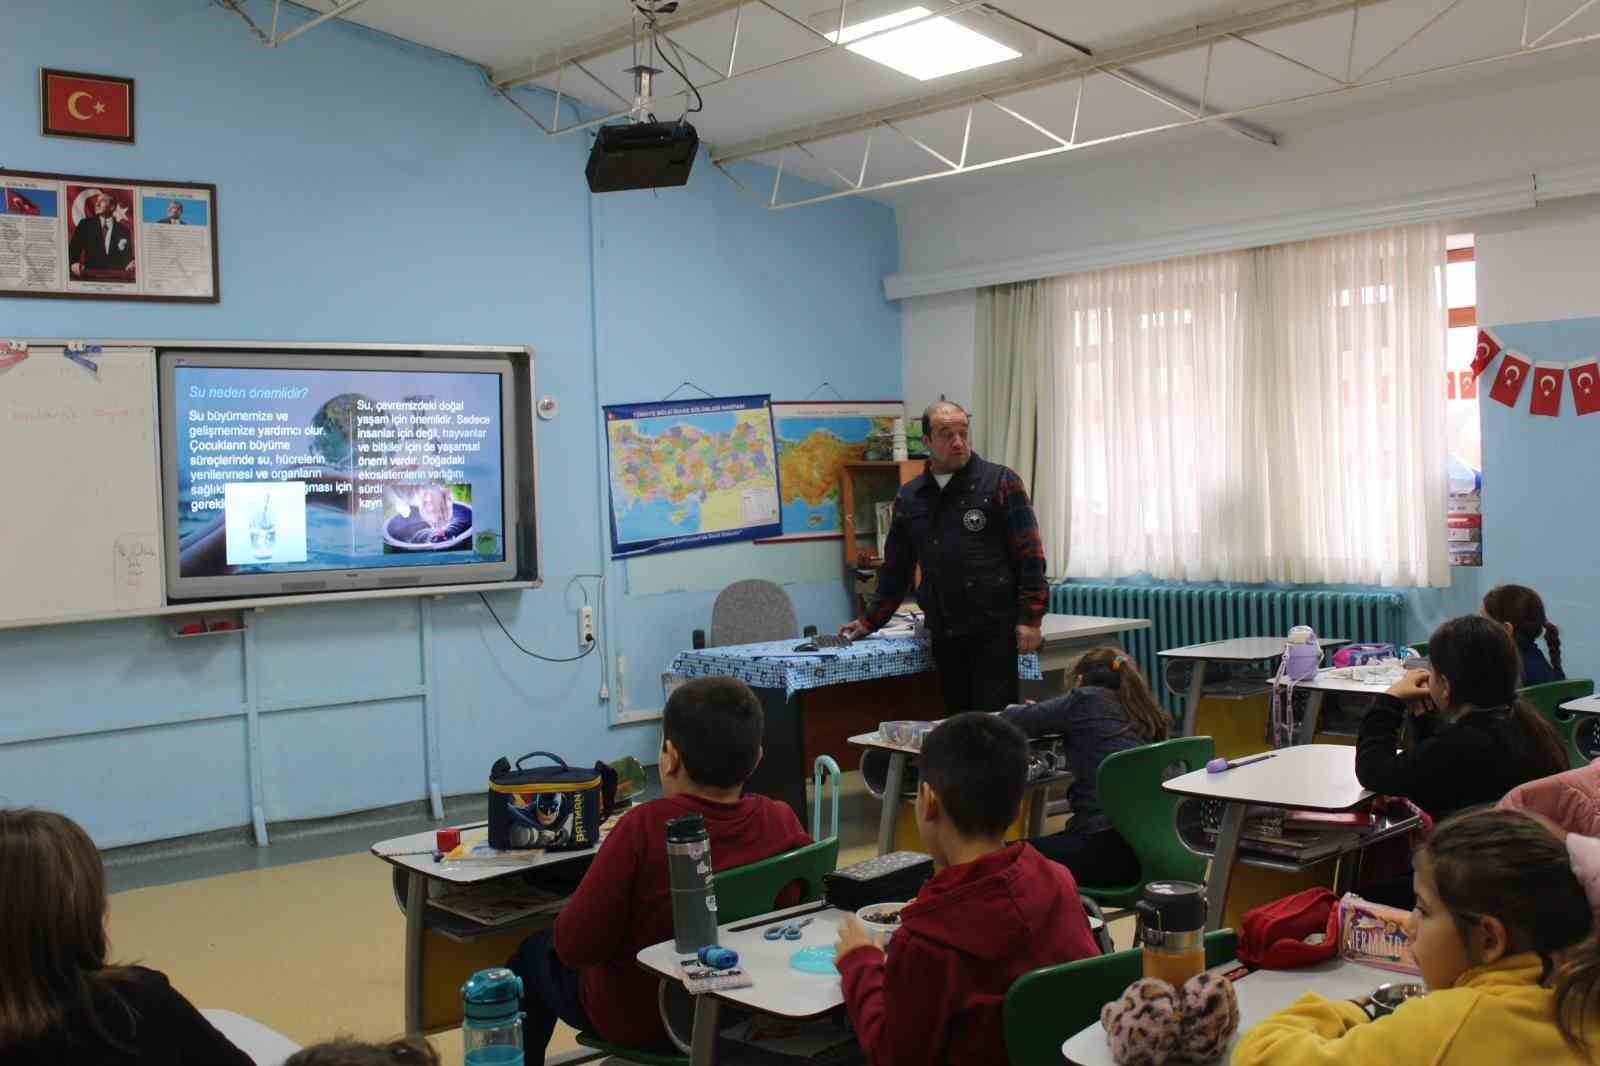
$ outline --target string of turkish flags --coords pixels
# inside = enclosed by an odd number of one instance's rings
[[[1479,330],[1476,352],[1471,367],[1474,378],[1481,376],[1498,355],[1502,357],[1489,392],[1489,397],[1513,409],[1517,406],[1523,386],[1531,381],[1529,412],[1534,416],[1559,417],[1565,382],[1570,379],[1575,410],[1579,416],[1600,412],[1600,357],[1567,364],[1534,362],[1522,354],[1503,348],[1487,330]]]

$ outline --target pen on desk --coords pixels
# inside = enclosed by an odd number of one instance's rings
[[[832,905],[825,901],[821,901],[806,908],[796,910],[779,918],[770,915],[745,923],[728,927],[728,932],[738,932],[772,924],[776,922],[780,923],[790,921],[801,916],[822,911],[827,909]]]
[[[1231,760],[1221,757],[1212,758],[1206,765],[1206,770],[1210,773],[1220,773],[1224,771],[1258,762],[1274,757],[1276,753],[1266,753],[1246,758]]]

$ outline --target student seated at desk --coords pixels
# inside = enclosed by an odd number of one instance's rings
[[[0,809],[0,1064],[7,1066],[184,1066],[253,1066],[252,1060],[225,1037],[157,971],[138,966],[108,964],[105,877],[100,853],[84,829],[59,813],[30,809]]]
[[[925,738],[920,755],[921,776],[915,807],[920,835],[935,864],[935,874],[904,909],[887,958],[852,915],[842,924],[836,954],[847,1012],[872,1066],[1007,1063],[1001,1005],[1012,982],[1031,970],[1098,954],[1074,879],[1065,868],[1047,860],[1026,842],[1007,846],[1002,839],[1020,805],[1026,779],[1027,739],[1017,728],[991,714],[969,711],[946,720]]]
[[[1566,770],[1568,766],[1565,750],[1553,727],[1529,704],[1518,697],[1520,661],[1516,646],[1503,628],[1486,617],[1471,615],[1450,619],[1433,632],[1429,642],[1429,670],[1410,671],[1375,701],[1360,724],[1355,771],[1362,786],[1376,792],[1409,798],[1437,820],[1472,806],[1496,803],[1517,785]],[[1410,752],[1398,751],[1399,730],[1408,712],[1415,717],[1415,744]]]
[[[1560,635],[1557,627],[1547,619],[1541,597],[1532,589],[1524,586],[1507,584],[1494,587],[1484,598],[1482,606],[1484,615],[1505,626],[1515,641],[1522,659],[1521,683],[1524,687],[1567,679],[1562,666]],[[1550,650],[1548,660],[1536,642],[1541,636]]]
[[[1354,770],[1361,785],[1378,793],[1408,798],[1437,820],[1473,806],[1493,804],[1518,785],[1566,770],[1566,752],[1553,727],[1517,694],[1520,664],[1516,646],[1503,627],[1486,617],[1471,615],[1450,619],[1433,632],[1429,645],[1430,670],[1411,671],[1376,699],[1361,723]],[[1403,909],[1412,906],[1410,879],[1403,876],[1399,881],[1362,888],[1363,896]],[[1414,743],[1410,751],[1398,751],[1400,730],[1408,713],[1414,716]]]
[[[610,1042],[642,1049],[670,1046],[656,1006],[658,978],[637,965],[637,951],[673,937],[665,824],[684,815],[702,815],[709,835],[713,868],[717,871],[752,863],[812,842],[791,807],[761,795],[741,795],[742,787],[762,756],[763,714],[759,701],[744,683],[728,676],[691,680],[675,690],[665,706],[659,770],[664,795],[627,812],[608,834],[577,889],[558,916],[554,929],[530,936],[507,964],[524,981],[525,1047],[528,1062],[541,1061],[558,1019]],[[799,900],[798,886],[791,897],[777,900],[779,908]]]
[[[1127,885],[1141,879],[1137,855],[1104,813],[1097,794],[1097,771],[1103,759],[1116,752],[1167,739],[1171,720],[1161,711],[1135,662],[1115,647],[1101,647],[1088,652],[1076,663],[1073,688],[1066,694],[1036,703],[1010,706],[1001,714],[1030,737],[1061,735],[1066,738],[1067,758],[1075,778],[1068,791],[1073,814],[1063,831],[1027,841],[1042,855],[1069,868],[1077,880],[1096,885]]]
[[[1231,1058],[1235,1066],[1348,1066],[1410,1062],[1432,1066],[1501,1066],[1512,1063],[1564,1066],[1600,1062],[1600,944],[1594,936],[1594,906],[1600,905],[1600,840],[1564,835],[1531,815],[1513,811],[1478,810],[1444,821],[1416,857],[1415,905],[1406,930],[1429,994],[1373,1022],[1363,1002],[1330,1001],[1311,993],[1243,1033]]]

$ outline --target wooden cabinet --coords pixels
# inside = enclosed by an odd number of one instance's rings
[[[841,518],[843,533],[843,563],[846,568],[856,569],[861,552],[868,552],[871,566],[881,565],[882,560],[877,551],[878,532],[876,518],[876,503],[892,501],[899,487],[924,472],[924,459],[901,461],[868,461],[845,464],[841,476]]]
[[[925,467],[925,459],[847,463],[841,474],[842,563],[852,591],[852,602],[858,615],[865,610],[866,595],[875,587],[876,571],[884,562],[878,552],[877,503],[892,501],[899,487],[921,474]],[[861,561],[863,551],[868,558]]]

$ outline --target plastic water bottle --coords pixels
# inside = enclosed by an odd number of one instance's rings
[[[475,972],[462,987],[464,1059],[465,1066],[524,1066],[520,1003],[523,988],[521,979],[508,968],[496,967]]]
[[[716,944],[718,939],[716,898],[711,884],[712,866],[709,838],[702,815],[688,815],[667,822],[666,835],[675,945],[678,954],[693,955],[703,947]]]

